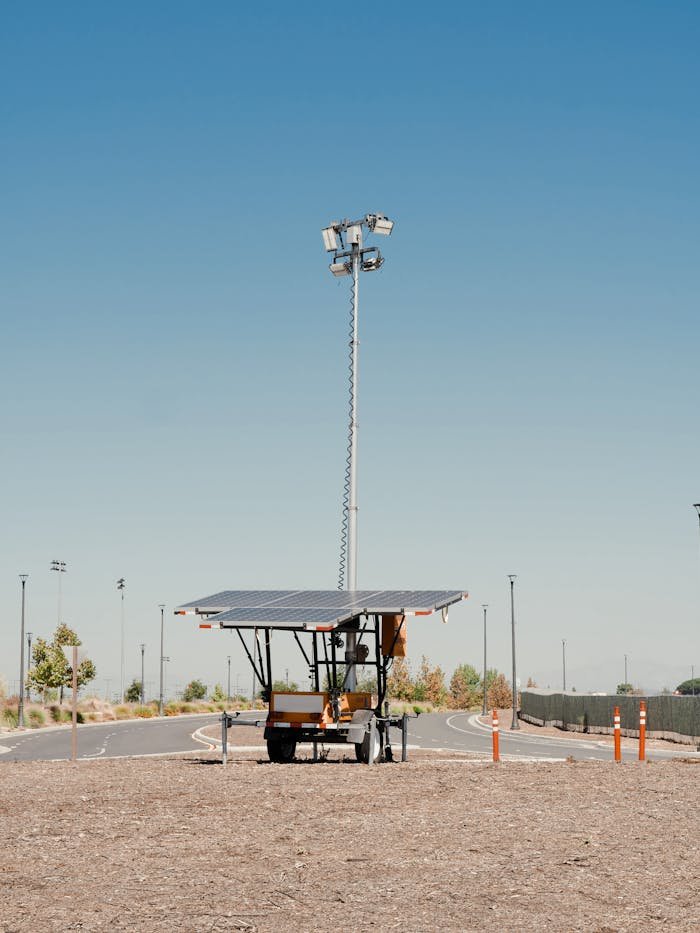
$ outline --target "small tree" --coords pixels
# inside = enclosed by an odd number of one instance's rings
[[[532,677],[528,677],[527,683],[526,684],[526,688],[537,688],[538,685]]]
[[[400,701],[410,701],[414,699],[414,692],[415,686],[411,676],[409,662],[404,658],[394,658],[387,680],[387,693],[393,699]]]
[[[272,686],[273,692],[298,692],[299,688],[297,682],[290,681],[288,684],[286,680],[274,680]]]
[[[447,692],[444,681],[444,673],[440,667],[431,668],[426,656],[423,656],[414,691],[414,698],[418,700],[425,700],[438,707],[445,703],[447,696]]]
[[[225,692],[224,694],[223,688],[220,684],[216,684],[210,693],[210,700],[216,703],[224,702],[227,698]]]
[[[189,682],[183,692],[183,700],[186,702],[190,702],[203,699],[206,696],[207,688],[200,680],[195,679]]]
[[[140,702],[141,698],[141,683],[136,679],[134,679],[125,692],[125,699],[127,702],[136,703]]]
[[[617,695],[631,695],[633,692],[633,685],[629,683],[621,683],[617,685],[616,692]]]
[[[468,709],[479,704],[482,696],[481,681],[481,676],[472,665],[464,663],[455,669],[450,682],[450,702],[453,707],[459,709]]]
[[[503,673],[498,673],[489,685],[487,697],[489,708],[505,709],[511,706],[513,700],[511,687]]]

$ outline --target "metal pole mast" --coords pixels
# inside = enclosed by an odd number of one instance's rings
[[[141,652],[141,701],[142,705],[145,705],[145,685],[144,666],[145,644],[142,643],[140,646]]]
[[[164,685],[164,608],[165,608],[164,604],[159,604],[161,616],[160,639],[160,672],[159,695],[159,716],[163,717]]]
[[[563,692],[566,693],[566,640],[562,638],[562,653],[563,675]]]
[[[358,550],[357,527],[358,515],[357,492],[357,464],[358,430],[357,414],[358,404],[358,370],[359,344],[358,335],[359,313],[359,272],[361,241],[352,245],[353,304],[352,313],[351,342],[350,426],[350,458],[348,512],[348,558],[347,591],[357,590],[357,566]],[[356,632],[348,632],[346,636],[346,657],[347,673],[345,681],[347,690],[351,692],[356,689]],[[358,233],[361,238],[361,227]]]
[[[227,702],[230,703],[231,699],[231,656],[227,656],[228,671],[227,688]]]
[[[28,703],[30,700],[30,688],[28,680],[29,676],[29,672],[31,668],[31,656],[32,632],[27,632],[27,662],[26,666],[27,670],[27,680],[25,690],[26,694],[25,698]]]
[[[125,647],[124,602],[124,598],[125,578],[120,578],[117,582],[117,588],[121,594],[121,649],[120,653],[121,657],[120,666],[120,702],[125,703],[125,684],[124,680],[125,674]]]
[[[18,727],[24,728],[24,641],[25,637],[24,633],[25,625],[25,589],[27,574],[20,574],[21,586],[21,641],[20,664],[20,676],[18,706]]]
[[[512,642],[512,715],[511,730],[519,730],[519,723],[517,713],[517,689],[516,666],[515,635],[514,593],[514,581],[517,575],[513,574],[509,575],[511,596],[511,620]]]
[[[483,694],[482,715],[487,716],[487,625],[486,621],[488,604],[482,604],[483,614]]]

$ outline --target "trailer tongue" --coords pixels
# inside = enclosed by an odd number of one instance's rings
[[[465,591],[442,590],[420,591],[249,591],[228,590],[182,605],[176,611],[176,615],[196,615],[203,629],[235,629],[268,704],[265,732],[269,758],[276,763],[293,761],[298,742],[353,743],[358,760],[369,764],[382,754],[390,759],[389,725],[393,724],[386,707],[387,677],[394,657],[405,657],[407,616],[427,616],[439,611],[446,622],[448,607],[468,597]],[[308,667],[312,691],[296,692],[272,691],[272,633],[284,631],[292,635]],[[375,670],[377,687],[371,692],[345,690],[349,675],[359,665]],[[353,633],[355,646],[338,656],[348,633]],[[245,631],[251,631],[250,646],[243,635]]]

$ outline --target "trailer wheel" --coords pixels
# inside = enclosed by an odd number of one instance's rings
[[[268,756],[271,762],[276,763],[289,763],[294,760],[296,745],[296,741],[291,738],[286,738],[278,739],[267,739],[267,744]]]
[[[371,736],[368,732],[361,743],[355,743],[356,760],[364,764],[369,764],[370,750],[370,740]],[[384,742],[383,733],[376,729],[376,737],[373,762],[380,760]]]

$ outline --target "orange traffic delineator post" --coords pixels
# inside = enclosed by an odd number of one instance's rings
[[[621,736],[620,709],[616,706],[614,709],[614,759],[617,763],[621,761]]]
[[[492,727],[493,762],[497,762],[500,760],[499,755],[499,724],[498,713],[496,709],[493,710]]]
[[[640,701],[639,718],[639,752],[638,757],[640,761],[645,761],[646,718],[646,701]]]

